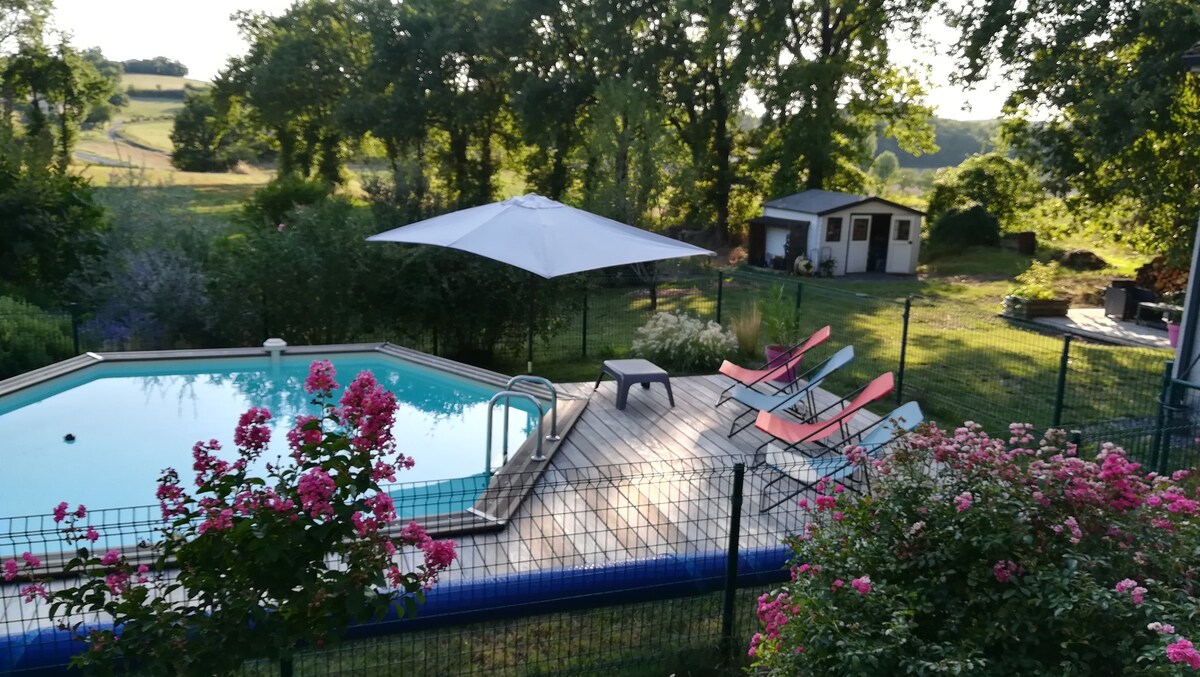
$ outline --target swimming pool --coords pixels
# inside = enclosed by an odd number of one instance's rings
[[[218,439],[231,458],[237,453],[231,439],[238,415],[250,407],[265,407],[274,414],[271,446],[258,462],[260,467],[288,453],[284,434],[298,414],[317,413],[302,386],[313,359],[331,359],[343,386],[362,370],[371,370],[381,384],[398,396],[395,433],[398,450],[416,459],[414,468],[397,473],[398,482],[431,482],[422,488],[409,488],[397,493],[397,510],[411,517],[466,508],[502,463],[503,425],[494,426],[492,468],[485,468],[486,424],[489,399],[502,388],[377,352],[285,354],[272,360],[269,356],[103,361],[0,397],[0,457],[5,471],[0,474],[0,516],[45,514],[61,500],[95,509],[154,504],[155,483],[162,469],[169,466],[189,475],[192,445],[199,440]],[[514,400],[507,447],[516,450],[534,429],[536,414],[532,403]],[[435,500],[450,490],[458,496],[454,504]]]

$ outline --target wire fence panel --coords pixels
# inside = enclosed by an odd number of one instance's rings
[[[353,629],[347,641],[327,649],[302,651],[294,660],[295,674],[423,674],[438,675],[515,674],[663,674],[736,668],[753,631],[755,598],[768,584],[786,579],[784,536],[802,530],[808,516],[795,505],[805,486],[787,488],[797,493],[767,512],[762,509],[773,473],[763,465],[746,473],[726,459],[664,465],[642,464],[578,468],[549,468],[506,523],[464,534],[453,519],[419,518],[435,535],[439,529],[455,531],[458,557],[414,617],[379,621]],[[52,624],[45,602],[23,603],[21,587],[29,582],[23,571],[20,579],[0,585],[1,635],[21,637],[0,660],[0,666],[18,666],[22,656],[50,652],[62,658],[83,646]],[[61,589],[79,578],[61,577],[67,548],[51,515],[0,519],[0,561],[19,560],[26,551],[42,560],[36,578],[56,574],[50,590]],[[79,528],[93,527],[98,535],[94,550],[119,549],[129,558],[153,564],[160,509],[152,507],[91,511]],[[417,514],[419,502],[442,506],[470,504],[459,483],[433,482],[390,486],[399,513]],[[259,662],[246,666],[246,675],[278,675],[279,665]],[[415,566],[417,554],[404,552],[401,568]],[[166,583],[173,573],[155,572]],[[104,623],[102,617],[72,619]]]
[[[808,364],[816,364],[841,346],[854,345],[856,358],[827,381],[827,390],[848,393],[883,371],[897,372],[897,399],[918,399],[934,419],[957,423],[970,418],[995,431],[1016,420],[1040,427],[1073,425],[1154,416],[1164,361],[1172,356],[1169,350],[1107,345],[1079,337],[1066,338],[1053,328],[1026,323],[1017,324],[976,307],[938,299],[913,298],[906,310],[905,302],[848,292],[822,280],[764,273],[706,271],[680,265],[662,265],[651,278],[628,267],[586,274],[572,288],[579,296],[576,309],[534,339],[534,371],[560,382],[592,381],[605,359],[629,357],[637,332],[656,312],[679,311],[727,326],[767,300],[795,308],[799,334],[808,333],[829,324],[833,339],[814,351]],[[152,334],[124,337],[110,327],[101,331],[94,322],[80,322],[69,313],[38,313],[40,323],[50,322],[52,331],[0,331],[0,377],[12,376],[66,358],[80,351],[208,347],[200,344],[155,339]],[[447,343],[436,328],[409,328],[402,334],[386,327],[354,336],[355,342],[386,341],[445,356]],[[505,345],[487,366],[511,374],[526,372],[525,345]],[[0,315],[0,327],[26,320]],[[759,350],[771,339],[765,326],[759,336]],[[749,363],[761,358],[738,358]]]

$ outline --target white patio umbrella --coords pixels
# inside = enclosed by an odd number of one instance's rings
[[[714,252],[637,228],[533,194],[529,194],[494,203],[452,212],[371,236],[367,240],[443,246],[469,252],[506,263],[547,279],[590,270],[628,264],[700,255],[714,256]],[[528,370],[532,371],[532,314],[529,336]]]

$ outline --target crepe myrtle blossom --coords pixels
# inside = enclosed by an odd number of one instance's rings
[[[392,434],[397,400],[367,372],[359,373],[336,401],[337,376],[330,361],[313,362],[304,385],[320,414],[298,417],[286,436],[291,453],[256,476],[251,464],[270,443],[272,412],[256,406],[242,413],[233,432],[238,456],[224,459],[218,440],[199,441],[193,448],[192,477],[168,468],[161,472],[156,493],[162,514],[161,556],[179,564],[176,579],[189,593],[181,603],[156,593],[163,580],[151,575],[147,565],[129,562],[121,551],[79,547],[70,565],[81,573],[78,583],[68,584],[50,595],[52,620],[66,628],[79,628],[79,619],[102,613],[123,629],[119,642],[112,631],[76,633],[93,648],[80,656],[81,667],[103,668],[134,658],[147,674],[177,674],[181,655],[216,674],[232,673],[267,647],[235,641],[230,633],[244,633],[244,625],[228,623],[217,609],[231,617],[250,618],[278,647],[319,646],[351,623],[383,614],[400,598],[417,601],[458,558],[454,541],[435,539],[417,523],[407,524],[393,537],[397,513],[392,497],[379,485],[414,465],[412,457],[399,452]],[[98,540],[96,529],[74,527],[68,502],[52,509],[67,542]],[[269,582],[255,573],[278,565],[278,552],[286,552],[294,567],[274,572]],[[398,559],[406,546],[419,552],[416,567],[402,569]],[[3,563],[4,576],[12,581],[23,574],[21,559]],[[43,582],[33,581],[22,595],[34,600],[46,596]],[[22,561],[26,570],[41,564],[31,554]],[[260,614],[264,599],[280,613]],[[222,576],[196,575],[214,570],[228,573]],[[87,513],[80,505],[77,519]]]
[[[1200,564],[1193,555],[1200,546],[1200,492],[1187,471],[1152,474],[1111,443],[1081,454],[1063,431],[1051,430],[1037,440],[1030,425],[1018,424],[995,436],[970,422],[950,431],[929,423],[874,460],[881,464],[867,496],[831,495],[821,487],[797,504],[807,513],[803,528],[787,539],[794,554],[788,583],[760,603],[762,627],[749,645],[753,668],[765,674],[857,674],[860,656],[870,655],[897,672],[920,672],[929,656],[887,633],[899,617],[928,633],[929,644],[969,643],[995,659],[995,671],[1052,673],[1066,663],[1095,674],[1200,670],[1200,652],[1190,639],[1196,620],[1191,602],[1200,591]],[[1006,640],[991,629],[996,617],[1012,618],[1032,632],[1061,633],[1062,644],[1004,655]],[[1142,629],[1110,643],[1101,624],[1061,624],[1060,611],[1066,605],[1083,613],[1110,615],[1124,627]],[[953,560],[957,581],[948,589],[943,574],[927,562]],[[1081,576],[1069,587],[1060,584],[1063,562],[1078,562]],[[844,605],[862,598],[849,618]],[[788,604],[771,604],[781,595],[790,595]],[[887,589],[874,582],[886,575]],[[911,599],[928,600],[916,609]],[[765,632],[768,622],[779,634]],[[826,573],[814,573],[819,562]]]

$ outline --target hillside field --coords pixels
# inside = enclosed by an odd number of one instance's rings
[[[210,87],[211,83],[182,77],[147,74],[128,74],[123,74],[121,85],[124,90],[130,87],[141,89],[157,89],[165,91],[182,91],[186,85],[202,88]]]

